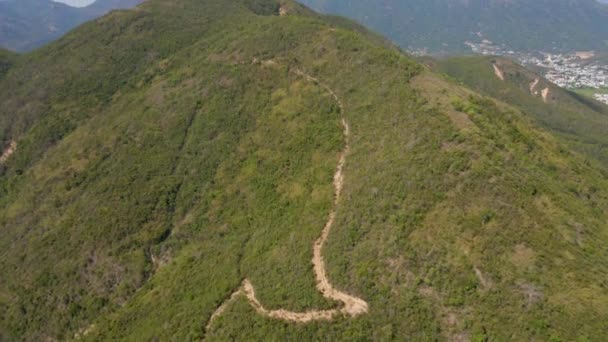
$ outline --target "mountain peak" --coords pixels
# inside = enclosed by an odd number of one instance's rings
[[[101,16],[113,9],[123,9],[130,8],[142,2],[142,0],[99,0],[89,6],[78,8],[50,0],[5,0],[0,2],[0,46],[12,50],[22,52],[31,50],[63,36],[70,30],[85,22]]]

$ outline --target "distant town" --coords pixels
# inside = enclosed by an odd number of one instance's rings
[[[608,94],[595,94],[594,97],[597,100],[605,103],[608,104]]]
[[[604,103],[608,104],[608,94],[606,94],[608,86],[608,65],[597,61],[594,52],[554,53],[539,52],[535,54],[521,53],[506,49],[495,45],[490,40],[484,40],[480,43],[466,42],[473,52],[485,55],[489,55],[508,56],[517,60],[524,65],[539,67],[544,72],[544,76],[550,81],[561,87],[569,89],[575,89],[588,88],[597,89],[597,93],[593,94],[594,98]]]

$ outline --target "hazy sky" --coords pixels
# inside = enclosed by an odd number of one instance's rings
[[[90,4],[94,2],[96,0],[56,0],[54,1],[65,3],[72,6],[78,7],[82,7]]]
[[[78,7],[82,7],[90,4],[94,2],[96,0],[53,0],[60,2],[65,3],[72,6]],[[598,0],[599,2],[608,3],[608,0]]]

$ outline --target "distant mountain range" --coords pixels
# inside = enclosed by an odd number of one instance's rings
[[[31,50],[59,38],[75,27],[87,21],[103,15],[113,9],[131,8],[143,0],[99,0],[89,6],[77,8],[49,0],[0,0],[0,47],[20,52]]]
[[[608,50],[608,7],[593,0],[412,0],[405,1],[397,0],[370,1],[366,0],[301,0],[304,4],[323,12],[342,15],[355,19],[392,39],[403,47],[414,49],[427,49],[432,52],[441,52],[448,53],[469,51],[465,41],[478,42],[485,40],[519,51],[558,50]]]

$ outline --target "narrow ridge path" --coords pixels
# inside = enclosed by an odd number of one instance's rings
[[[295,68],[294,73],[324,88],[335,100],[338,104],[342,118],[341,120],[345,142],[345,146],[342,152],[334,176],[333,183],[335,192],[334,196],[333,207],[329,215],[320,237],[316,240],[313,246],[313,257],[312,261],[317,283],[316,287],[326,298],[344,303],[340,309],[320,310],[311,310],[303,312],[295,312],[282,309],[274,310],[269,310],[264,307],[257,298],[254,287],[249,280],[245,279],[240,287],[212,314],[205,328],[205,332],[209,331],[215,319],[224,312],[228,304],[240,295],[245,295],[251,305],[257,313],[263,316],[287,321],[304,323],[323,320],[331,320],[339,315],[354,317],[368,312],[368,303],[362,299],[335,289],[328,278],[322,253],[322,248],[327,240],[335,219],[337,206],[340,200],[344,182],[344,176],[343,171],[350,148],[349,142],[350,128],[344,116],[344,106],[337,94],[328,86],[312,76]]]

